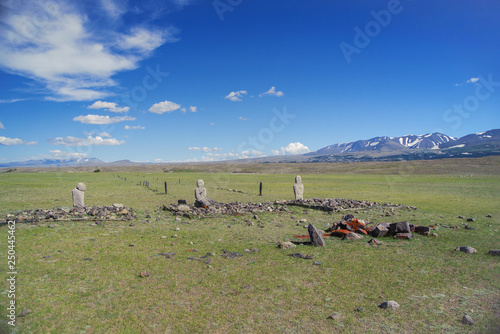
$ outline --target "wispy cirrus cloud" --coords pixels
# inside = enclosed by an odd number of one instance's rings
[[[39,143],[35,141],[25,141],[21,139],[17,138],[10,138],[2,136],[0,136],[0,145],[6,146],[19,145],[35,145]]]
[[[82,12],[83,7],[72,2],[33,0],[20,0],[15,2],[7,2],[6,8],[0,17],[0,66],[5,71],[34,80],[50,92],[46,99],[58,101],[82,101],[102,98],[111,95],[110,88],[119,85],[111,77],[117,73],[137,68],[140,61],[148,57],[153,50],[166,43],[176,41],[174,28],[146,28],[139,23],[125,32],[118,30],[111,25],[100,26],[92,25],[89,16],[97,14],[108,17],[114,12],[117,16],[126,9],[118,6],[111,0],[102,0],[104,10],[92,12]]]
[[[125,125],[124,129],[127,130],[142,130],[147,129],[143,126],[137,125],[138,126],[133,126]]]
[[[197,147],[189,147],[188,150],[193,151],[208,152],[218,152],[222,150],[222,148],[218,147],[208,148],[210,147],[201,147],[203,148]]]
[[[132,121],[136,120],[136,118],[128,116],[121,116],[111,117],[107,115],[103,116],[104,115],[96,115],[90,114],[85,116],[81,115],[73,118],[73,121],[77,121],[86,124],[101,124],[99,125],[108,124],[112,124],[125,121]]]
[[[70,136],[64,137],[59,137],[49,140],[49,143],[53,145],[76,146],[94,146],[92,145],[101,146],[112,146],[121,145],[125,143],[122,139],[121,141],[114,138],[103,138],[99,136],[94,136],[96,137],[89,136],[86,138],[81,138]]]

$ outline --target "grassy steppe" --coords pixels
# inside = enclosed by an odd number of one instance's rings
[[[203,166],[179,168],[174,172],[144,172],[118,169],[96,173],[37,172],[31,173],[16,172],[0,174],[0,215],[22,209],[52,208],[71,205],[71,189],[79,182],[87,183],[86,205],[122,203],[139,212],[136,223],[116,221],[90,227],[90,222],[54,222],[56,228],[48,228],[47,224],[18,224],[16,229],[17,283],[16,300],[18,313],[29,307],[33,312],[17,320],[17,333],[332,333],[495,333],[499,328],[500,258],[485,254],[491,249],[499,249],[500,207],[500,177],[494,167],[497,160],[475,159],[476,168],[471,171],[470,165],[461,169],[459,159],[452,169],[441,168],[440,162],[419,162],[410,168],[405,163],[369,164],[331,164],[298,164],[287,174],[281,174],[272,166],[255,165],[244,168],[260,173],[237,174],[220,167],[220,172],[203,173]],[[397,210],[387,217],[387,211],[369,210],[353,213],[362,220],[395,222],[406,220],[419,225],[441,224],[463,226],[459,215],[478,218],[471,226],[477,230],[438,228],[438,238],[418,236],[408,242],[383,238],[383,246],[367,246],[368,238],[355,242],[328,239],[326,248],[299,246],[293,250],[279,250],[275,242],[293,239],[293,235],[307,233],[298,220],[303,218],[322,229],[349,212],[326,215],[322,212],[292,208],[290,213],[259,213],[260,228],[252,215],[186,219],[179,221],[157,207],[183,199],[193,202],[196,179],[203,178],[209,197],[222,202],[262,202],[293,198],[292,186],[296,171],[301,173],[307,198],[342,198],[399,203],[419,207],[417,211]],[[376,306],[385,300],[396,300],[402,307],[395,311],[381,310]],[[7,254],[7,228],[0,227],[1,252]],[[453,251],[457,246],[476,247],[478,254],[464,254]],[[221,256],[222,249],[241,252],[243,257],[228,259]],[[215,253],[210,264],[187,258],[203,256],[208,252]],[[296,252],[314,255],[312,260],[296,259],[287,255]],[[459,320],[467,313],[477,322],[474,326],[463,325]],[[2,310],[8,303],[6,283],[1,295]],[[257,196],[259,182],[264,182],[263,197]],[[333,312],[340,313],[340,320],[326,319]],[[138,185],[147,180],[156,192]],[[162,194],[164,181],[168,182],[169,195]],[[243,249],[258,248],[259,252],[248,254]],[[149,271],[150,277],[140,278],[140,271]],[[175,251],[173,258],[157,255]],[[256,222],[250,227],[245,220]]]

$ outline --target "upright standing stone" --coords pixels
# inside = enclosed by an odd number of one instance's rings
[[[262,182],[260,182],[259,191],[259,196],[262,196],[262,192],[263,186]]]
[[[314,225],[310,224],[308,226],[308,230],[310,238],[311,241],[313,245],[318,246],[325,246],[325,241],[322,234]]]
[[[76,188],[72,190],[73,207],[84,207],[84,192],[86,189],[86,185],[83,183],[81,182],[77,184]]]
[[[299,175],[297,175],[295,179],[295,183],[296,182],[293,187],[294,192],[295,196],[295,200],[303,200],[304,187],[302,183],[301,176]]]
[[[202,207],[209,206],[209,203],[206,197],[206,190],[204,187],[204,181],[200,179],[197,182],[197,187],[195,190],[195,200],[196,198],[195,205],[197,207]]]
[[[164,184],[165,194],[169,193],[168,192],[167,183],[165,180]]]

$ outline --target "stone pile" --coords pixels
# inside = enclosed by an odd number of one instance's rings
[[[276,201],[281,203],[293,206],[297,206],[325,211],[334,212],[338,212],[350,209],[356,209],[391,208],[396,209],[417,210],[417,208],[412,206],[407,206],[399,204],[388,203],[384,203],[365,201],[361,201],[350,199],[324,199],[314,198],[312,199],[299,200],[287,201]]]
[[[136,214],[134,213],[132,208],[127,208],[122,204],[114,204],[111,206],[75,207],[60,207],[53,209],[20,210],[12,214],[7,214],[6,221],[14,220],[18,223],[33,223],[42,222],[65,221],[90,220],[131,220],[136,219]]]
[[[226,203],[212,202],[202,207],[198,204],[194,205],[187,205],[185,200],[180,200],[178,204],[171,204],[167,206],[163,205],[163,210],[170,211],[174,214],[194,216],[213,215],[219,214],[224,215],[235,215],[250,214],[262,212],[289,212],[288,206],[299,206],[309,209],[313,209],[331,212],[340,212],[353,209],[371,209],[378,208],[383,209],[387,208],[413,210],[418,210],[414,207],[389,203],[383,203],[364,201],[360,201],[349,199],[319,199],[296,200],[286,201],[288,200],[277,200],[273,202],[261,203],[244,203],[238,202]]]
[[[168,206],[163,205],[163,210],[169,211],[176,215],[194,216],[217,215],[236,215],[253,214],[265,212],[287,212],[289,211],[287,207],[283,205],[276,205],[273,203],[244,203],[240,202],[224,203],[214,202],[209,205],[211,206],[204,207],[190,206],[186,204],[171,204]]]
[[[336,236],[351,240],[361,239],[362,235],[369,235],[376,238],[387,236],[391,236],[396,239],[412,239],[412,232],[423,235],[428,236],[430,235],[431,227],[417,226],[410,224],[407,221],[394,223],[379,223],[369,226],[365,221],[356,219],[352,215],[348,215],[343,218],[343,220],[335,223],[330,228],[325,231],[326,232],[324,236]]]

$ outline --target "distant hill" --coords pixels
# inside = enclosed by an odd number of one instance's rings
[[[371,139],[331,145],[325,147],[317,151],[308,153],[301,157],[295,156],[294,159],[298,162],[326,162],[349,161],[375,161],[435,159],[457,157],[479,157],[491,155],[500,155],[500,129],[491,130],[467,135],[460,138],[456,138],[440,133],[434,133],[422,135],[409,135],[398,137],[376,137]]]

